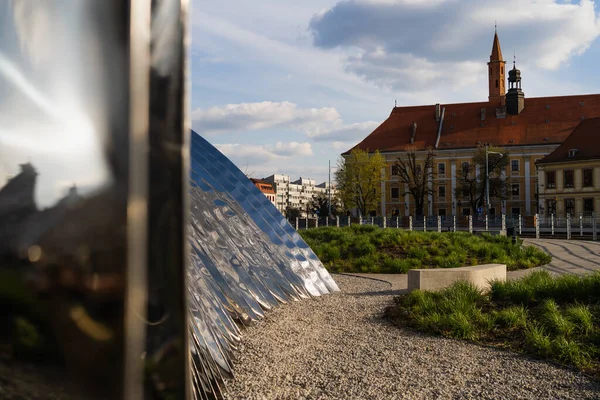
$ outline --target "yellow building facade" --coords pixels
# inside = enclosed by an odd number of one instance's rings
[[[544,215],[573,216],[588,216],[600,211],[600,118],[595,118],[583,122],[574,130],[561,146],[537,163],[539,191],[539,201],[540,213]]]

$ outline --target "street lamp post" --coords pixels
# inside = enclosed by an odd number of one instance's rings
[[[489,195],[489,176],[488,155],[491,154],[497,154],[501,156],[502,158],[503,154],[499,152],[492,151],[488,151],[489,143],[485,143],[485,167],[486,189],[486,197],[485,201],[486,203],[485,207],[486,211],[486,215],[489,215],[490,202]]]
[[[328,186],[328,218],[332,217],[331,216],[331,163],[329,159],[329,163],[328,174],[329,176],[328,181],[329,179]]]

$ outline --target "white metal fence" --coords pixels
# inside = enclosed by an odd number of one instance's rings
[[[594,215],[586,215],[564,216],[552,215],[546,216],[537,214],[533,216],[508,216],[504,215],[494,216],[419,216],[397,217],[352,217],[342,216],[326,218],[297,218],[289,221],[298,230],[313,228],[321,226],[330,226],[341,227],[355,225],[371,225],[383,228],[390,228],[403,229],[411,231],[427,231],[448,232],[467,231],[473,233],[488,232],[494,234],[528,237],[597,240],[597,234],[598,218]]]

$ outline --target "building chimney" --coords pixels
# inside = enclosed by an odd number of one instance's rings
[[[435,111],[436,121],[438,121],[439,123],[441,112],[440,103],[436,103],[435,107]]]

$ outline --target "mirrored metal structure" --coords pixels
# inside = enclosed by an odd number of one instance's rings
[[[0,2],[0,228],[0,398],[44,399],[146,399],[191,398],[189,335],[186,286],[189,129],[187,122],[186,61],[187,0],[6,0]]]
[[[0,2],[0,240],[0,397],[48,399],[208,399],[221,397],[225,379],[233,376],[232,361],[243,325],[261,318],[266,311],[279,304],[339,290],[312,251],[275,208],[228,159],[196,133],[190,134],[187,65],[187,0],[7,0]]]
[[[338,286],[310,248],[276,208],[232,162],[197,133],[192,132],[191,145],[190,215],[189,238],[191,247],[188,279],[191,335],[193,384],[197,393],[219,393],[224,378],[233,377],[231,359],[241,334],[238,324],[246,324],[263,317],[263,313],[279,304],[338,291]]]

